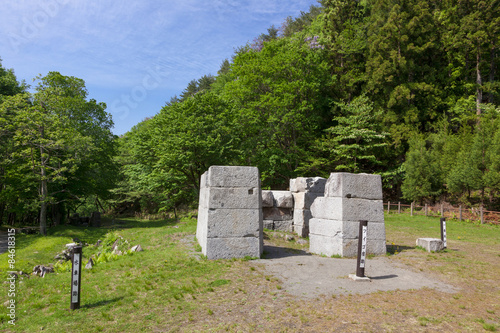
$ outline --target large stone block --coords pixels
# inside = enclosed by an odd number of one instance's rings
[[[270,230],[274,230],[274,221],[272,220],[263,220],[263,228]]]
[[[328,179],[325,186],[325,197],[361,198],[363,199],[382,200],[382,184],[380,175],[368,174],[337,173],[336,173],[332,173]]]
[[[273,192],[274,202],[274,206],[280,208],[293,208],[294,206],[294,200],[291,192],[289,191],[271,191]]]
[[[416,240],[416,245],[421,247],[425,249],[429,252],[433,252],[440,251],[444,249],[444,243],[441,239],[431,238],[420,238]]]
[[[298,178],[290,180],[290,192],[305,192],[324,193],[325,189],[326,179],[321,177],[298,177]]]
[[[311,206],[314,201],[317,197],[322,197],[324,193],[306,192],[294,192],[293,195],[294,205],[294,209],[310,209]]]
[[[213,209],[208,210],[206,234],[206,238],[225,237],[259,237],[259,230],[262,226],[262,220],[259,209]]]
[[[344,221],[321,219],[312,218],[309,222],[309,229],[312,234],[328,236],[332,237],[340,234],[344,238],[353,239],[359,237],[359,221]],[[386,241],[385,224],[380,222],[368,222],[368,226],[367,235],[368,239],[379,240]]]
[[[306,225],[295,225],[294,223],[293,228],[293,232],[299,236],[303,238],[305,238],[309,236],[309,227]]]
[[[309,221],[312,217],[311,211],[308,209],[294,209],[293,214],[294,225],[307,226],[308,226],[309,222]]]
[[[292,232],[293,230],[293,220],[286,220],[284,221],[274,221],[274,230],[286,232]]]
[[[331,197],[318,197],[313,203],[311,207],[311,213],[314,218],[347,221],[354,221],[365,220],[375,222],[384,222],[384,217],[383,204],[382,200],[373,200],[353,198]]]
[[[377,240],[367,238],[367,254],[380,255],[386,255],[386,240]],[[343,250],[342,257],[357,257],[358,249],[358,239],[343,239]]]
[[[293,216],[292,209],[288,208],[279,208],[273,207],[275,208],[262,208],[263,218],[263,219],[268,220],[280,221],[285,220],[292,220]]]
[[[202,253],[207,256],[208,259],[220,259],[243,258],[247,256],[254,257],[260,257],[263,251],[262,243],[258,237],[238,237],[236,238],[208,238],[205,249],[202,245]]]
[[[270,190],[263,190],[261,191],[262,195],[262,207],[266,207],[266,208],[270,207],[274,207],[274,201],[273,192]]]
[[[210,187],[204,190],[205,194],[203,198],[200,191],[200,201],[204,200],[203,204],[205,208],[212,209],[224,208],[225,209],[261,209],[261,198],[259,189],[254,187],[233,187],[235,188],[228,187],[224,188],[218,187]]]
[[[310,233],[309,235],[310,243],[310,253],[321,254],[328,256],[338,255],[344,257],[357,257],[358,245],[358,239],[344,239],[340,234],[332,237],[328,236],[318,235]],[[367,239],[367,254],[382,255],[386,254],[386,247],[385,240],[373,240]]]
[[[206,186],[213,187],[260,187],[260,181],[258,167],[236,166],[211,166],[206,177]]]

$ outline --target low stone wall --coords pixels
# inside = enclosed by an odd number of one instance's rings
[[[290,190],[293,194],[294,202],[293,216],[294,226],[294,233],[301,237],[309,237],[309,221],[312,217],[310,207],[316,198],[324,196],[326,182],[327,180],[321,177],[300,177],[290,180]]]
[[[380,175],[340,173],[332,173],[325,186],[325,196],[316,198],[311,207],[312,218],[309,223],[310,252],[329,256],[338,255],[345,257],[355,257],[357,253],[359,233],[359,220],[368,220],[367,253],[379,255],[386,253],[386,244],[384,215],[382,199],[382,185]]]
[[[262,204],[259,172],[256,167],[227,166],[213,166],[201,176],[197,228],[196,237],[202,249],[202,253],[209,259],[219,259],[242,258],[246,256],[255,257],[260,257],[263,251],[263,245]]]

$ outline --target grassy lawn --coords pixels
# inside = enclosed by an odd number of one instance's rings
[[[420,237],[440,237],[439,218],[391,214],[386,216],[388,255],[391,261],[455,286],[459,292],[451,294],[428,289],[404,291],[378,292],[373,294],[323,297],[313,300],[298,299],[282,291],[279,280],[266,274],[261,266],[246,260],[206,260],[197,252],[193,240],[197,220],[185,217],[179,220],[150,221],[124,220],[118,225],[109,225],[99,229],[64,226],[51,229],[48,236],[20,235],[16,236],[16,269],[30,272],[35,265],[54,263],[54,256],[76,237],[92,245],[84,247],[84,257],[95,255],[98,250],[92,244],[110,233],[121,236],[132,245],[140,244],[144,251],[100,263],[90,270],[82,270],[82,301],[80,310],[69,311],[70,272],[50,273],[44,278],[33,276],[19,280],[16,285],[16,326],[9,325],[5,310],[0,313],[0,331],[25,332],[45,331],[50,332],[132,332],[136,331],[169,332],[173,331],[192,332],[222,331],[311,332],[343,331],[352,332],[423,332],[432,331],[461,332],[500,331],[500,227],[448,220],[448,250],[437,253],[428,253],[415,247],[415,240]],[[4,282],[7,277],[7,253],[0,256],[0,270]],[[267,231],[267,239],[279,246],[287,246],[281,237]],[[8,299],[5,291],[2,303]],[[5,283],[3,288],[6,292],[9,286]]]

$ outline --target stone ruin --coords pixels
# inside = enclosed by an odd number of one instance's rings
[[[280,191],[262,190],[262,201],[263,223],[263,227],[267,229],[288,232],[293,232],[294,228],[293,222],[294,204],[292,193],[289,191]]]
[[[386,244],[384,214],[382,196],[382,185],[380,175],[342,173],[332,173],[325,186],[324,197],[317,197],[311,207],[312,218],[309,223],[310,252],[329,256],[338,255],[344,257],[353,257],[357,256],[359,232],[359,220],[368,220],[367,253],[379,255],[386,253]]]
[[[224,259],[249,257],[260,257],[263,252],[263,234],[262,203],[259,170],[255,167],[231,166],[212,166],[202,175],[200,183],[200,196],[198,212],[198,220],[196,237],[202,249],[202,253],[209,259]]]
[[[356,257],[357,253],[360,220],[368,220],[368,236],[367,249],[369,254],[386,254],[386,246],[381,177],[377,175],[341,173],[332,173],[328,180],[320,177],[309,178],[301,177],[290,180],[290,191],[277,191],[261,190],[258,168],[253,167],[231,166],[213,166],[201,176],[197,231],[196,236],[203,253],[209,259],[223,259],[249,257],[260,257],[263,252],[263,228],[295,233],[302,237],[310,237],[310,252],[330,256]]]

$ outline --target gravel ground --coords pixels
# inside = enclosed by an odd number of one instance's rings
[[[451,293],[458,292],[457,288],[431,278],[422,273],[415,272],[404,267],[400,264],[391,262],[390,258],[384,257],[377,257],[367,260],[367,265],[365,269],[365,275],[369,277],[371,281],[354,281],[347,276],[356,272],[356,259],[336,258],[329,258],[311,254],[306,251],[293,251],[279,246],[265,245],[266,259],[260,259],[251,262],[264,265],[266,273],[274,276],[282,281],[283,290],[295,296],[307,299],[312,299],[322,295],[326,296],[346,294],[367,294],[379,291],[402,290],[410,290],[428,288]]]

